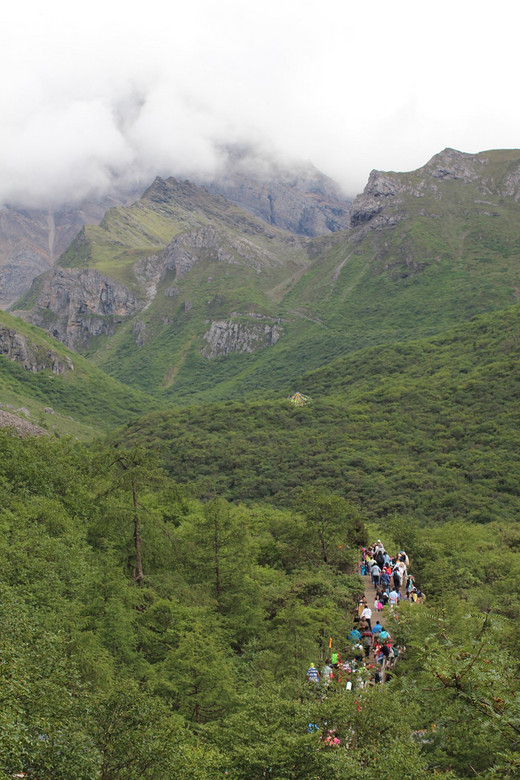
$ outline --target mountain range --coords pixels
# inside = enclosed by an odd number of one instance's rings
[[[352,202],[342,199],[335,185],[312,169],[289,172],[271,163],[261,171],[237,153],[221,178],[207,184],[157,178],[133,204],[110,207],[98,224],[84,225],[53,267],[34,279],[28,291],[11,307],[11,313],[44,330],[125,387],[131,387],[157,408],[171,404],[286,395],[306,382],[308,373],[364,348],[433,336],[483,313],[514,305],[520,288],[517,263],[520,253],[520,151],[498,150],[473,155],[446,148],[419,170],[407,173],[373,171],[363,193]]]

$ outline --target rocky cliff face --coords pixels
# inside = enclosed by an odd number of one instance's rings
[[[370,174],[368,182],[362,194],[356,197],[352,205],[350,216],[350,227],[354,228],[371,222],[370,227],[374,228],[396,223],[400,219],[399,215],[386,213],[389,205],[393,206],[402,201],[402,185],[397,176],[374,170]]]
[[[234,352],[242,353],[244,352],[251,353],[259,349],[274,345],[284,333],[280,320],[269,320],[258,317],[258,322],[252,323],[237,322],[232,320],[222,321],[213,321],[210,328],[203,336],[208,345],[201,351],[204,357],[211,359]]]
[[[28,321],[43,328],[71,348],[80,351],[87,347],[93,338],[100,335],[111,336],[119,324],[151,305],[162,282],[173,273],[175,281],[182,280],[198,262],[248,266],[258,273],[267,268],[279,265],[280,259],[276,254],[245,236],[221,226],[206,225],[177,236],[160,254],[146,257],[136,262],[133,269],[139,292],[139,297],[127,287],[91,269],[76,269],[57,267],[40,280],[35,288],[35,299],[31,310],[13,312]],[[261,342],[263,346],[276,337],[276,333],[260,338],[258,328],[251,330],[241,328],[238,337],[239,346],[230,348],[231,351],[248,349]],[[146,342],[145,323],[139,319],[134,325],[135,344],[141,348]],[[176,287],[168,286],[164,292],[167,297],[178,294]],[[224,351],[231,342],[225,339]],[[185,301],[185,311],[191,305]]]
[[[36,373],[45,370],[49,370],[55,374],[62,374],[74,369],[72,361],[67,357],[61,358],[51,349],[46,350],[32,343],[23,335],[10,328],[0,324],[0,354],[5,356],[23,366],[26,370]]]
[[[13,313],[47,330],[56,338],[76,350],[87,345],[94,336],[113,334],[117,324],[127,317],[135,313],[143,305],[137,303],[135,295],[126,287],[102,275],[98,271],[86,269],[69,269],[57,268],[44,279],[35,307],[28,312],[19,311]]]
[[[71,242],[83,225],[99,223],[108,208],[124,203],[131,196],[130,192],[86,200],[76,205],[47,210],[32,209],[5,205],[0,208],[0,309],[6,309],[26,292],[35,278],[55,265],[58,258]]]

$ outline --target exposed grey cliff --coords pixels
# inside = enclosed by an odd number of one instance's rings
[[[60,357],[55,351],[38,346],[30,341],[23,335],[10,328],[0,325],[0,355],[4,355],[11,360],[17,362],[24,368],[34,373],[46,370],[50,370],[53,374],[62,374],[74,369],[72,361],[67,357]]]
[[[350,227],[355,228],[370,222],[370,227],[374,228],[397,223],[399,216],[387,213],[386,209],[389,204],[393,206],[402,200],[402,185],[397,175],[373,170],[370,174],[368,182],[362,194],[356,197],[352,205],[350,215]]]
[[[126,287],[92,269],[66,269],[57,267],[45,277],[34,307],[28,312],[14,312],[19,316],[47,330],[56,338],[76,350],[87,345],[92,338],[99,335],[112,335],[118,323],[142,308],[142,304],[138,304],[134,293]]]
[[[233,265],[242,264],[251,266],[258,272],[264,267],[278,264],[278,259],[274,254],[243,237],[237,236],[222,230],[218,230],[213,226],[207,226],[178,236],[168,245],[162,254],[160,259],[163,266],[163,276],[165,271],[174,271],[176,280],[180,278],[191,270],[196,263],[202,260],[219,263],[227,263]]]
[[[201,351],[204,357],[211,359],[234,352],[242,353],[244,352],[251,353],[261,348],[271,346],[277,342],[284,332],[279,320],[274,322],[264,320],[254,323],[237,322],[232,320],[213,321],[210,328],[203,336],[208,345]]]

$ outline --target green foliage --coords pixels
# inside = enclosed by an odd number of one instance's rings
[[[219,497],[204,505],[183,495],[148,453],[139,449],[88,450],[80,444],[40,438],[20,440],[0,431],[1,550],[0,604],[0,688],[2,692],[0,768],[40,778],[101,777],[112,780],[153,777],[160,771],[172,776],[210,778],[234,764],[233,754],[207,739],[203,750],[189,727],[198,730],[226,722],[241,706],[241,697],[257,679],[283,679],[290,673],[302,686],[309,656],[322,658],[329,633],[345,636],[344,612],[349,610],[360,583],[303,548],[295,554],[292,545],[303,528],[301,515],[269,509],[232,506]],[[138,516],[142,547],[143,578],[136,577],[135,520]],[[350,523],[346,516],[343,538],[349,539]],[[290,652],[295,637],[300,645],[297,653]],[[282,526],[290,535],[279,536]]]
[[[204,404],[152,414],[118,432],[114,441],[143,446],[159,452],[169,473],[204,499],[217,494],[229,499],[250,502],[260,500],[291,505],[301,484],[343,496],[352,504],[352,516],[376,522],[383,518],[416,516],[427,523],[465,520],[472,523],[512,522],[520,511],[520,450],[518,404],[520,309],[516,307],[498,315],[479,317],[466,327],[437,338],[365,351],[331,364],[328,369],[309,375],[306,385],[315,399],[311,406],[296,409],[284,399]]]
[[[145,412],[160,406],[158,401],[117,381],[37,328],[7,314],[0,312],[0,324],[25,338],[33,352],[48,368],[33,372],[5,355],[0,355],[0,398],[4,406],[10,403],[16,410],[23,406],[30,412],[32,422],[59,435],[76,435],[84,439],[88,439]],[[69,360],[74,369],[63,373],[54,373],[51,369],[52,361],[48,356],[53,354],[65,365]],[[52,414],[43,410],[50,407]]]

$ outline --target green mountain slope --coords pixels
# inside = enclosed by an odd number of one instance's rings
[[[90,438],[158,407],[158,401],[141,392],[123,385],[37,328],[1,311],[0,316],[0,400],[4,408],[20,414],[26,419],[52,432]]]
[[[117,433],[117,441],[159,449],[175,479],[189,482],[203,497],[218,494],[241,500],[265,499],[280,502],[290,498],[292,491],[309,484],[340,492],[358,504],[367,517],[374,519],[398,513],[436,522],[462,518],[485,522],[495,519],[514,520],[520,510],[520,384],[520,307],[482,316],[440,337],[364,350],[307,376],[301,389],[312,394],[312,405],[298,409],[282,398],[261,401],[203,404],[152,414]]]
[[[116,378],[171,402],[245,397],[271,389],[283,392],[306,372],[364,347],[436,334],[479,313],[513,305],[520,287],[517,264],[520,259],[520,151],[514,150],[469,155],[446,149],[421,169],[408,173],[372,173],[364,192],[352,205],[352,230],[307,240],[264,224],[225,200],[189,183],[157,180],[141,200],[128,209],[112,209],[99,227],[86,229],[60,260],[62,267],[17,305],[26,317],[83,353]],[[104,306],[105,297],[116,302]]]

